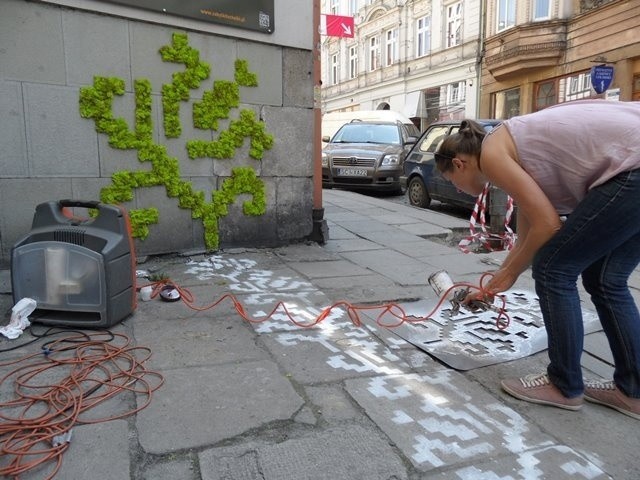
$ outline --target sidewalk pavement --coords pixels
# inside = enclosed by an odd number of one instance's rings
[[[606,408],[588,403],[578,413],[530,404],[505,395],[498,386],[501,378],[545,371],[546,351],[477,368],[457,369],[424,351],[445,328],[430,320],[396,329],[377,326],[381,311],[375,307],[394,303],[418,316],[426,315],[439,300],[427,283],[427,275],[445,268],[454,280],[477,284],[482,273],[497,266],[505,253],[463,254],[456,248],[457,240],[468,231],[468,222],[439,213],[345,191],[325,190],[322,197],[330,235],[326,245],[307,243],[272,249],[233,249],[212,254],[193,254],[141,259],[138,269],[165,275],[193,295],[195,306],[217,306],[198,311],[181,302],[169,303],[156,298],[139,304],[133,315],[111,329],[152,350],[144,366],[165,378],[145,408],[126,418],[76,425],[56,479],[250,480],[553,479],[600,479],[633,480],[640,478],[638,421]],[[602,332],[587,335],[583,366],[587,377],[611,376],[611,358]],[[91,418],[104,418],[145,405],[146,395],[129,391],[106,401]],[[503,349],[502,336],[522,334],[515,329],[528,321],[527,311],[504,331],[484,325],[485,338],[466,346],[479,355],[493,347],[481,342],[487,338]],[[5,312],[12,306],[9,271],[0,274],[0,306]],[[40,351],[41,341],[0,355],[0,363]],[[21,480],[44,479],[50,465],[20,475]],[[530,275],[524,274],[515,287],[527,291],[534,289]],[[0,351],[31,337],[28,332],[16,341],[0,340]],[[5,384],[0,390],[0,401],[7,401],[13,394]],[[408,328],[426,341],[406,341]],[[640,293],[640,274],[632,278],[634,293]],[[299,327],[293,322],[307,324],[322,318],[313,328]],[[241,304],[251,322],[244,320],[236,308]],[[16,366],[0,366],[1,377]],[[343,301],[362,308],[349,310]]]

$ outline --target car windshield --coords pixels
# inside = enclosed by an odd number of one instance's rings
[[[371,143],[394,144],[400,144],[399,129],[396,125],[348,123],[344,125],[336,134],[332,140],[332,143]]]

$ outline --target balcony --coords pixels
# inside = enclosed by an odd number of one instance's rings
[[[567,45],[567,23],[563,20],[554,20],[545,22],[538,22],[516,26],[498,34],[487,38],[485,44],[485,61],[487,69],[496,80],[503,80],[514,74],[520,75],[526,71],[558,66],[561,62]]]

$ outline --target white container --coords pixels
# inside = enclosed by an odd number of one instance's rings
[[[150,285],[143,287],[140,290],[140,297],[142,301],[150,301],[153,291],[153,287]]]

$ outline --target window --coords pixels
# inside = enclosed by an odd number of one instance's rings
[[[447,37],[446,40],[446,46],[447,48],[459,45],[461,42],[462,10],[462,2],[458,2],[447,7],[446,12],[447,29],[446,32]]]
[[[497,0],[498,4],[498,20],[497,31],[499,32],[512,27],[515,26],[516,12],[516,0]]]
[[[331,84],[334,85],[338,84],[339,80],[339,61],[338,54],[335,54],[331,56]]]
[[[349,47],[349,78],[352,79],[356,78],[358,74],[358,46]]]
[[[553,80],[539,83],[535,85],[535,100],[534,111],[538,111],[557,103],[556,82]]]
[[[369,71],[373,71],[379,68],[380,50],[379,40],[378,37],[370,37],[369,42]]]
[[[517,88],[496,93],[493,97],[494,103],[494,112],[493,117],[499,119],[508,119],[520,114],[520,91],[519,88]]]
[[[397,62],[398,48],[398,29],[393,29],[386,32],[386,54],[385,58],[386,66],[389,66]]]
[[[330,9],[330,14],[334,15],[338,15],[339,13],[339,6],[340,0],[330,0],[329,11]]]
[[[544,20],[550,18],[550,0],[534,0],[534,5],[533,20]]]
[[[440,143],[449,133],[449,126],[445,125],[441,126],[435,126],[431,128],[418,147],[419,151],[424,153],[426,152],[431,153],[435,152]]]
[[[372,143],[401,144],[401,131],[396,125],[355,122],[350,122],[344,124],[338,131],[333,139],[334,143],[344,142],[345,143]]]
[[[458,82],[451,84],[447,85],[447,104],[450,105],[459,103],[465,100],[465,82]]]
[[[426,16],[417,20],[416,30],[417,32],[416,53],[416,57],[421,57],[429,54],[430,50],[430,26],[431,22],[430,16]]]
[[[350,16],[354,16],[357,13],[358,9],[358,0],[349,0],[349,14]]]
[[[562,101],[568,101],[591,97],[591,83],[590,72],[585,72],[561,79],[560,84],[560,89],[565,91],[566,93]]]

